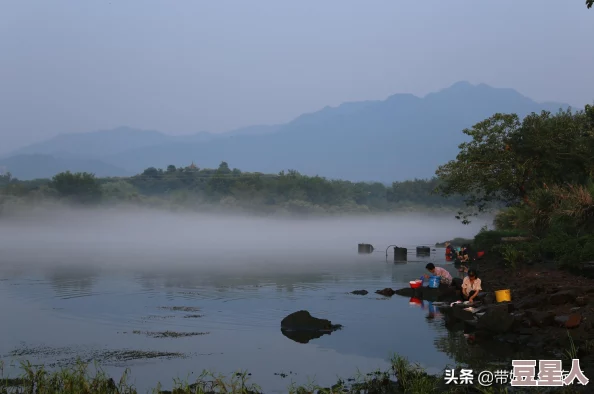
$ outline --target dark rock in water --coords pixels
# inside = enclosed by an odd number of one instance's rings
[[[293,313],[285,317],[281,322],[281,329],[288,331],[303,331],[326,332],[332,332],[343,327],[340,325],[333,325],[330,320],[316,318],[312,316],[308,311],[302,310]]]
[[[471,311],[467,311],[464,309],[468,306],[460,306],[456,305],[450,310],[452,311],[452,315],[456,318],[463,321],[472,320],[474,319],[474,315]]]
[[[512,329],[514,322],[514,318],[509,314],[507,305],[493,305],[488,308],[483,316],[480,317],[477,326],[477,330],[498,333],[505,333]]]
[[[368,293],[368,291],[364,290],[354,290],[356,291],[352,291],[351,294],[358,295],[367,295]]]
[[[395,294],[406,297],[414,297],[421,294],[421,288],[414,289],[409,287],[410,288],[403,288],[395,290],[394,293]],[[387,290],[393,290],[391,289],[383,289],[385,290],[380,290],[383,292]],[[376,293],[381,294],[379,289]]]
[[[397,293],[392,289],[390,288],[386,288],[382,290],[378,290],[374,293],[379,294],[388,297],[390,297]],[[412,290],[414,291],[415,289],[410,288],[410,290]],[[414,292],[413,293],[414,295]]]
[[[577,293],[573,290],[566,290],[564,291],[560,291],[553,294],[549,297],[549,303],[552,305],[561,305],[572,302],[577,298]]]

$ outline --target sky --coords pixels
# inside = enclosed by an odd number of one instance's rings
[[[395,93],[411,93],[422,96],[462,80],[513,88],[535,100],[564,102],[578,107],[594,102],[594,50],[591,39],[594,35],[594,10],[587,10],[582,0],[503,0],[493,1],[447,0],[400,1],[388,0],[211,1],[191,0],[2,0],[0,18],[0,153],[63,133],[84,132],[125,126],[162,131],[169,134],[187,134],[201,131],[220,132],[248,125],[285,123],[301,114],[348,101],[383,99]]]

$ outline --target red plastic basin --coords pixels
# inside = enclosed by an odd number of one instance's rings
[[[418,288],[422,286],[422,281],[418,280],[414,281],[410,281],[409,283],[411,288],[416,289],[414,288]]]

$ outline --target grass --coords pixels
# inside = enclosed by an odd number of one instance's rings
[[[322,387],[312,381],[304,385],[291,384],[286,392],[290,394],[380,394],[399,393],[422,394],[465,394],[476,393],[487,394],[547,392],[543,388],[531,389],[516,387],[511,391],[509,384],[484,387],[477,384],[471,385],[447,385],[442,377],[428,374],[419,365],[410,363],[406,358],[397,356],[392,359],[392,368],[387,371],[377,371],[346,380],[338,379],[337,383],[331,387]],[[0,394],[137,394],[138,392],[128,380],[130,372],[127,368],[118,381],[110,377],[95,363],[92,374],[88,364],[80,361],[74,366],[50,372],[42,366],[37,367],[28,362],[21,362],[21,375],[15,378],[4,377],[4,364],[0,360]],[[154,394],[214,394],[218,393],[239,394],[254,394],[263,392],[259,386],[249,382],[251,375],[244,370],[227,377],[204,371],[193,383],[174,378],[172,390],[163,390],[161,383],[150,392]],[[577,393],[585,387],[574,385],[555,390],[554,392]]]

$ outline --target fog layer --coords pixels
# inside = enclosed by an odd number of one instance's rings
[[[191,213],[171,213],[152,210],[133,211],[119,210],[90,210],[80,211],[63,209],[41,216],[32,215],[0,220],[0,239],[2,244],[1,265],[49,265],[60,264],[139,269],[154,267],[191,267],[224,269],[240,266],[249,270],[251,264],[279,268],[286,263],[304,265],[321,261],[339,263],[343,257],[356,254],[358,243],[372,243],[378,252],[383,252],[388,245],[396,244],[401,246],[430,245],[458,236],[472,237],[488,220],[478,220],[467,226],[461,224],[449,214],[442,216],[412,213],[380,216],[321,218],[301,220],[260,218],[243,216],[215,215]]]

